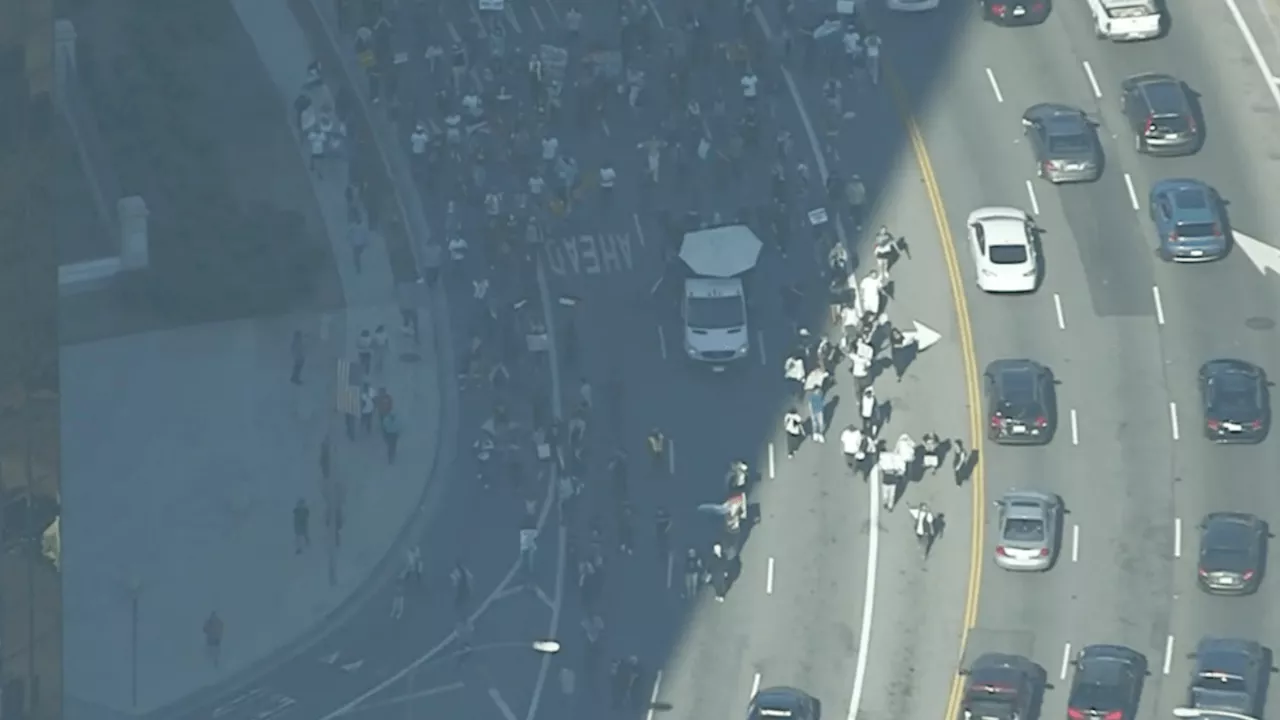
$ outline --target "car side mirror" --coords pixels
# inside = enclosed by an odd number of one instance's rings
[[[1034,122],[1026,117],[1021,118],[1021,123],[1024,128],[1029,128],[1034,126]]]
[[[1188,659],[1193,659],[1196,657],[1196,653],[1192,652],[1188,653],[1186,653],[1185,656]]]
[[[1269,668],[1269,672],[1274,674],[1276,673],[1280,673],[1280,668],[1274,667]]]
[[[1274,387],[1275,383],[1272,381],[1266,381],[1265,384],[1268,387]]]
[[[1143,674],[1144,677],[1150,677],[1152,676],[1152,672],[1148,669],[1144,669]]]
[[[957,670],[957,675],[962,677],[970,675],[970,670],[966,668],[961,668]]]

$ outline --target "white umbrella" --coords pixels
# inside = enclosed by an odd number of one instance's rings
[[[763,243],[750,229],[742,225],[711,228],[689,233],[684,236],[680,253],[681,260],[695,273],[702,276],[727,278],[739,275],[754,267],[757,262]]]

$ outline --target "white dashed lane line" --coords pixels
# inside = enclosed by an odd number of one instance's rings
[[[1158,287],[1153,285],[1152,290],[1153,299],[1155,308],[1156,318],[1158,325],[1165,325],[1165,316],[1160,291]]]
[[[1180,432],[1178,418],[1178,414],[1176,402],[1169,402],[1169,412],[1171,427],[1172,438],[1176,441],[1180,439]]]
[[[1162,669],[1163,675],[1168,675],[1171,673],[1175,640],[1174,636],[1171,634],[1167,636],[1165,645]]]
[[[1089,61],[1086,60],[1081,63],[1095,98],[1101,99],[1102,95],[1102,92],[1093,69]]]
[[[1072,534],[1072,540],[1071,559],[1073,563],[1078,563],[1079,559],[1080,537],[1080,526],[1078,524],[1073,525]]]
[[[770,443],[767,448],[767,466],[768,478],[771,480],[775,479],[776,475],[776,466],[775,447],[773,443]]]
[[[1028,194],[1033,215],[1040,215],[1040,210],[1037,197],[1035,191],[1034,186],[1031,180],[1026,180],[1025,184]]]
[[[1076,409],[1072,408],[1069,414],[1070,427],[1072,443],[1075,447],[1079,445],[1079,433],[1078,414]]]
[[[1174,522],[1174,558],[1180,558],[1182,554],[1183,529],[1181,517],[1177,517]]]
[[[998,103],[1004,103],[1004,98],[1000,88],[998,82],[992,69],[988,67],[985,71],[991,87]]]
[[[664,360],[668,359],[668,352],[664,329],[662,325],[658,325],[657,328],[659,350],[662,359]]]
[[[675,477],[676,461],[676,455],[674,439],[667,439],[667,450],[668,470],[671,477]]]
[[[1060,330],[1065,330],[1066,328],[1065,316],[1063,307],[1061,297],[1058,293],[1054,293],[1053,298],[1058,326]]]
[[[663,671],[659,669],[656,673],[650,699],[649,708],[646,714],[646,720],[654,720],[655,711],[658,705],[658,699],[660,692],[663,675]]]
[[[1071,660],[1071,644],[1066,642],[1062,655],[1060,674],[1060,680],[1065,680],[1069,671]]]
[[[1141,209],[1141,207],[1135,188],[1131,175],[1129,173],[1125,173],[1123,177],[1131,203],[1133,210],[1137,211]]]
[[[766,578],[766,594],[772,596],[774,585],[775,558],[769,557],[767,561]]]

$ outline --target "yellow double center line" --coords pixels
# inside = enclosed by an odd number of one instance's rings
[[[885,66],[885,78],[895,105],[903,120],[919,170],[924,181],[946,266],[961,347],[969,414],[970,447],[976,458],[970,479],[972,514],[969,566],[960,639],[961,657],[957,657],[957,671],[970,630],[976,625],[981,583],[985,519],[984,459],[982,443],[985,429],[981,410],[982,402],[979,380],[980,376],[962,276],[955,249],[955,243],[947,221],[947,214],[922,134],[912,113],[908,97],[891,69]],[[961,677],[957,672],[952,679],[944,720],[955,720],[958,714],[962,687]]]

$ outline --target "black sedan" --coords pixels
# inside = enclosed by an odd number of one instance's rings
[[[1116,645],[1091,645],[1083,648],[1073,662],[1075,670],[1068,699],[1067,720],[1130,720],[1135,716],[1146,668],[1144,656],[1128,647]]]
[[[1261,581],[1269,532],[1265,521],[1249,513],[1219,512],[1207,515],[1200,525],[1201,535],[1198,568],[1198,580],[1202,589],[1212,594],[1241,595],[1255,593]]]
[[[1199,381],[1204,417],[1204,433],[1209,440],[1219,443],[1257,443],[1263,441],[1269,430],[1269,383],[1262,369],[1244,361],[1233,359],[1219,359],[1206,362],[1199,371]]]
[[[750,701],[747,714],[747,720],[820,720],[821,716],[820,704],[817,699],[805,692],[793,687],[780,686],[760,690]]]
[[[979,0],[984,20],[1003,26],[1028,25],[1038,24],[1045,21],[1049,13],[1050,5],[1049,0]]]
[[[1054,379],[1048,367],[1029,359],[1000,359],[989,363],[983,378],[988,411],[988,439],[999,444],[1046,444],[1051,440],[1056,424],[1056,414],[1054,406]]]
[[[1036,161],[1036,171],[1039,176],[1053,183],[1088,182],[1098,179],[1102,168],[1102,151],[1094,131],[1094,127],[1082,110],[1065,105],[1042,102],[1027,109],[1022,118],[1022,125]]]

